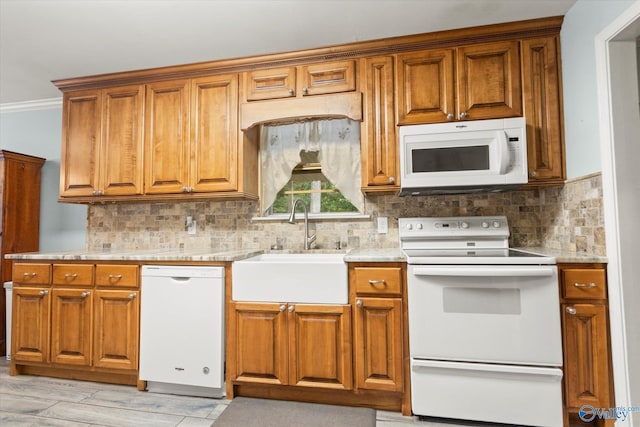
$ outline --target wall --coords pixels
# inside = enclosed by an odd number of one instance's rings
[[[574,180],[560,188],[468,195],[401,197],[390,195],[368,197],[365,202],[365,211],[372,219],[344,221],[314,221],[312,225],[316,230],[318,247],[334,249],[338,240],[345,249],[358,248],[385,248],[398,246],[398,217],[425,216],[504,215],[509,219],[511,234],[510,245],[515,247],[542,246],[549,242],[551,248],[604,255],[604,240],[602,198],[602,186],[599,173],[582,179]],[[94,205],[89,207],[89,235],[90,249],[153,249],[172,248],[229,250],[234,249],[267,249],[277,243],[288,249],[302,249],[304,232],[301,219],[296,225],[280,222],[252,221],[258,210],[257,202],[243,201],[222,201],[218,202],[198,202],[110,205]],[[389,216],[389,233],[379,235],[375,225],[378,216]],[[195,217],[198,227],[196,235],[187,235],[185,228],[186,215]]]
[[[565,140],[568,178],[574,178],[593,173],[601,170],[596,79],[595,52],[595,36],[636,0],[578,0],[565,16],[561,32],[561,48],[563,76]]]
[[[69,249],[80,249],[85,247],[85,242],[87,222],[87,210],[85,206],[64,204],[57,203],[59,188],[60,146],[61,126],[62,122],[61,107],[30,111],[0,112],[0,148],[8,150],[41,157],[47,159],[42,169],[41,196],[40,251],[47,251]]]

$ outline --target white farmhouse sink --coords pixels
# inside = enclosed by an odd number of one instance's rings
[[[232,300],[239,301],[277,302],[305,303],[347,304],[348,300],[347,264],[343,261],[344,254],[278,253],[260,255],[234,262],[232,268]]]

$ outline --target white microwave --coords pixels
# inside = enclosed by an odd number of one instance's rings
[[[514,189],[528,182],[527,167],[526,124],[524,116],[512,118],[404,126],[400,127],[400,149],[401,195],[448,194],[509,190]]]

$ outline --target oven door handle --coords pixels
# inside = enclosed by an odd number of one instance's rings
[[[418,276],[446,276],[469,277],[549,277],[554,275],[555,271],[555,267],[542,267],[538,266],[532,267],[521,266],[506,268],[488,268],[455,266],[450,267],[415,267],[413,270],[413,275]]]

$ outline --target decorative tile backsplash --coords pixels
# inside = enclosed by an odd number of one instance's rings
[[[398,218],[416,216],[507,215],[511,230],[510,245],[514,247],[541,246],[605,256],[601,174],[595,174],[570,181],[563,187],[496,193],[462,195],[400,197],[393,195],[368,196],[365,201],[365,212],[371,218],[350,220],[312,220],[317,236],[316,247],[334,249],[339,241],[343,248],[386,248],[398,246]],[[106,248],[123,249],[183,248],[190,249],[267,249],[276,244],[288,249],[301,249],[303,244],[303,222],[301,217],[294,226],[285,221],[251,221],[258,213],[258,203],[251,201],[200,201],[172,203],[92,205],[88,211],[87,249],[94,250]],[[389,217],[388,234],[377,234],[377,217]],[[197,235],[186,234],[186,216],[192,216],[197,223]]]

